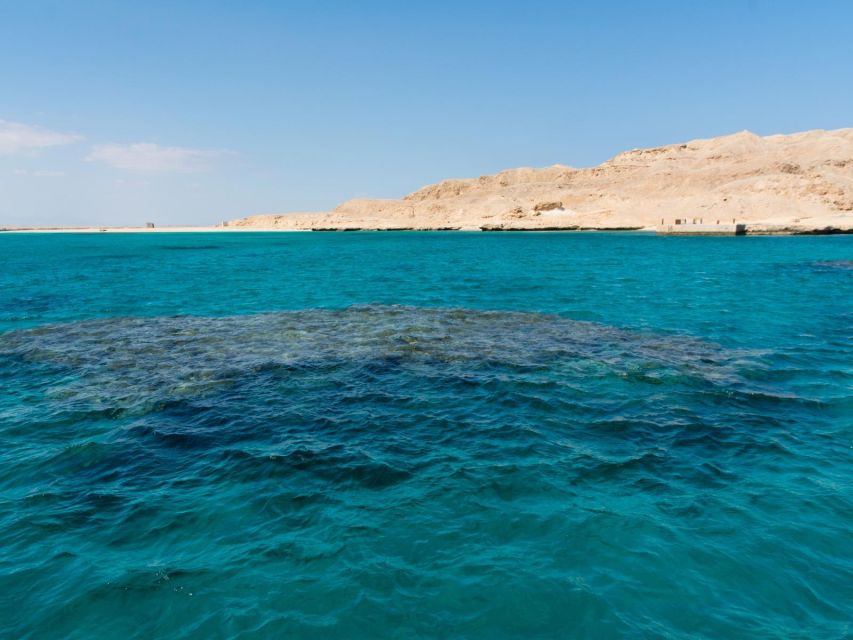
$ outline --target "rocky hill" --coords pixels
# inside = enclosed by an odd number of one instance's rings
[[[227,226],[295,230],[398,229],[546,230],[551,229],[632,229],[653,227],[679,219],[706,223],[746,223],[751,231],[792,232],[830,228],[846,230],[853,229],[853,128],[761,137],[749,132],[653,148],[626,151],[598,166],[580,169],[559,165],[538,169],[518,168],[479,178],[448,180],[425,187],[398,200],[358,199],[344,202],[332,211],[254,216],[228,222]]]

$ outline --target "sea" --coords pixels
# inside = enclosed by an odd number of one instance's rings
[[[274,233],[0,234],[0,637],[9,639],[414,638],[850,638],[853,633],[853,237],[661,237],[638,233],[341,232]]]

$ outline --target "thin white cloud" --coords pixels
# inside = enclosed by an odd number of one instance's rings
[[[90,161],[99,161],[120,169],[142,171],[193,173],[209,170],[214,160],[227,154],[228,152],[164,146],[151,143],[135,143],[133,144],[107,144],[94,146],[86,159]]]
[[[13,175],[23,176],[46,177],[55,177],[64,176],[66,172],[51,170],[33,170],[17,169],[13,171]]]
[[[65,145],[79,141],[84,138],[76,134],[58,132],[37,126],[3,120],[0,120],[0,153],[9,155],[51,147]]]

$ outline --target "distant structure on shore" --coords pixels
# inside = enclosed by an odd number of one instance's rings
[[[686,220],[676,220],[674,224],[667,224],[663,223],[655,229],[658,235],[676,235],[683,236],[687,235],[704,236],[722,236],[745,235],[747,231],[745,224],[727,223],[706,224],[702,223],[700,218],[699,222],[694,221],[690,222]]]
[[[594,168],[578,169],[560,165],[539,169],[521,168],[472,179],[450,180],[425,187],[398,200],[355,199],[341,204],[332,211],[253,216],[228,222],[228,227],[291,230],[369,230],[419,229],[510,230],[656,229],[667,221],[700,226],[707,221],[731,222],[734,234],[742,224],[745,233],[844,232],[853,229],[853,128],[761,137],[747,131],[722,137],[624,152]]]

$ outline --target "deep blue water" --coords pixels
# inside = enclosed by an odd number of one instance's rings
[[[853,238],[669,238],[616,234],[342,233],[308,234],[2,235],[0,241],[0,635],[4,638],[758,638],[848,638],[853,628]]]

